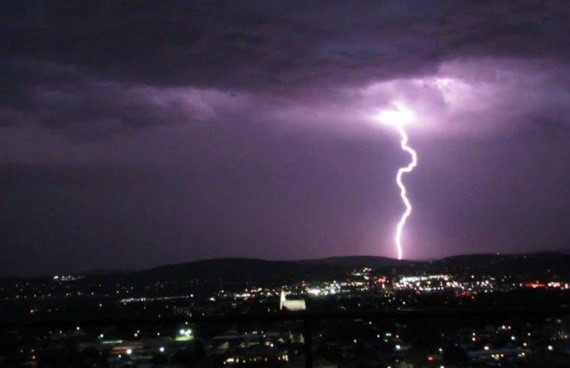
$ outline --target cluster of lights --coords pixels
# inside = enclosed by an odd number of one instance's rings
[[[529,282],[518,285],[521,287],[536,289],[551,288],[553,288],[566,290],[570,289],[570,284],[562,282],[557,281],[549,282],[545,283],[547,282],[533,281],[535,282]]]
[[[504,354],[501,354],[497,353],[495,354],[491,354],[491,358],[496,359],[494,360],[499,360],[503,358],[504,358]]]
[[[192,294],[188,295],[174,296],[152,297],[138,297],[125,298],[120,300],[120,303],[142,303],[146,302],[167,301],[185,299],[190,299],[194,297],[194,296],[195,295]]]
[[[193,339],[194,338],[192,329],[184,327],[183,327],[178,330],[178,334],[175,338],[176,341],[189,341]],[[185,324],[188,325],[187,321]]]
[[[559,282],[548,282],[516,283],[508,285],[505,289],[505,285],[499,285],[497,279],[493,277],[488,277],[482,280],[475,280],[475,275],[471,275],[471,279],[462,280],[458,280],[456,276],[438,275],[432,275],[428,276],[402,276],[399,281],[394,284],[394,289],[411,289],[423,291],[439,291],[449,289],[453,289],[459,292],[461,296],[470,295],[470,293],[482,292],[487,293],[495,290],[509,290],[521,288],[555,288],[566,289],[570,288],[570,284]],[[439,284],[435,282],[439,280]]]
[[[450,275],[429,275],[427,276],[407,276],[401,277],[399,281],[394,284],[394,289],[407,290],[414,289],[412,290],[431,291],[440,291],[446,288],[455,288],[459,286],[455,281],[450,281]]]
[[[75,281],[80,280],[84,278],[84,276],[78,275],[54,275],[53,277],[53,281],[67,282],[71,281]]]
[[[334,282],[331,284],[327,285],[323,285],[319,287],[307,288],[305,293],[310,294],[315,296],[319,296],[334,295],[341,292],[341,287],[338,283]]]
[[[247,358],[243,357],[227,357],[223,362],[224,365],[243,364],[255,362],[268,362],[270,358],[266,357],[251,357]],[[289,362],[289,359],[287,354],[281,354],[277,356],[277,360],[280,361],[285,362]]]

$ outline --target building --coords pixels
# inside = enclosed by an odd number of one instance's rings
[[[305,300],[301,299],[287,300],[286,295],[284,290],[281,291],[280,300],[280,310],[297,311],[307,310],[306,309],[306,305]]]

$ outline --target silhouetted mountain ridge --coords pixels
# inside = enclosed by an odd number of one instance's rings
[[[496,275],[509,274],[531,277],[555,276],[559,278],[570,278],[570,255],[559,252],[543,252],[528,254],[478,254],[454,256],[434,261],[422,261],[398,260],[386,257],[368,256],[342,256],[319,259],[279,261],[245,258],[212,259],[162,266],[138,272],[137,277],[152,279],[184,279],[193,278],[230,281],[273,281],[277,282],[311,280],[341,279],[350,271],[367,267],[384,273],[403,273],[411,271],[430,273],[450,273],[459,274],[468,272],[480,274]]]
[[[342,277],[344,273],[340,268],[325,264],[306,264],[302,262],[288,261],[274,261],[244,258],[225,258],[205,260],[162,266],[139,272],[136,276],[144,278],[167,280],[176,278],[187,279],[238,281],[271,281],[280,282],[292,280],[316,280]]]
[[[282,283],[294,281],[312,281],[338,279],[344,278],[350,271],[367,267],[384,274],[431,273],[505,275],[515,275],[536,278],[552,277],[560,279],[570,279],[570,254],[563,252],[541,252],[525,254],[480,254],[460,255],[429,261],[396,260],[392,258],[375,256],[339,256],[317,259],[280,261],[246,258],[227,258],[202,260],[161,266],[139,271],[112,271],[106,274],[101,271],[82,273],[88,278],[103,279],[109,281],[134,280],[144,282],[163,281],[177,281],[184,282],[188,280],[216,282],[271,282]]]
[[[512,275],[525,276],[531,278],[543,277],[567,279],[570,275],[570,254],[559,252],[541,252],[537,253],[517,254],[480,254],[462,255],[454,256],[431,262],[426,266],[426,270],[433,272],[437,271],[447,273],[469,272],[475,274],[500,275]]]
[[[321,264],[325,264],[346,269],[352,269],[368,267],[373,269],[382,268],[400,267],[418,263],[418,261],[402,260],[398,260],[393,258],[377,256],[337,256],[335,257],[330,257],[321,259],[303,260],[295,261],[300,263],[317,265]]]

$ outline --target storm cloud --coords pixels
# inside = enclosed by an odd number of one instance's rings
[[[570,11],[564,2],[550,2],[547,6],[532,2],[434,2],[329,2],[325,5],[302,2],[198,2],[176,1],[155,2],[105,1],[92,3],[61,1],[5,1],[0,9],[3,77],[9,87],[2,95],[4,123],[19,110],[44,110],[39,122],[54,126],[80,120],[94,120],[104,130],[110,126],[158,124],[185,120],[185,110],[179,114],[180,102],[175,102],[172,115],[151,111],[162,107],[139,108],[151,104],[141,89],[156,88],[150,92],[160,96],[164,88],[176,87],[218,91],[320,99],[324,94],[399,79],[419,78],[436,74],[444,63],[455,61],[456,66],[465,60],[472,65],[480,59],[484,60],[482,68],[491,74],[496,60],[501,68],[504,59],[534,62],[542,60],[565,67],[555,75],[564,74],[569,54],[567,43],[569,36],[567,22]],[[49,104],[56,112],[45,111],[43,104]],[[58,113],[65,115],[55,121],[53,115]]]

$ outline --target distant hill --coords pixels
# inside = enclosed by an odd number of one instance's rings
[[[340,256],[336,257],[331,257],[322,259],[304,260],[295,261],[301,264],[322,265],[328,265],[337,267],[346,270],[350,270],[367,267],[372,269],[385,268],[397,268],[413,264],[420,263],[420,262],[405,260],[399,260],[387,257],[373,256]]]
[[[204,282],[266,282],[283,283],[307,280],[313,281],[334,279],[339,280],[345,277],[351,270],[369,267],[381,273],[399,274],[416,273],[482,274],[489,275],[517,275],[529,278],[542,279],[557,279],[570,280],[570,254],[563,252],[542,252],[540,253],[509,255],[505,254],[476,254],[455,256],[433,261],[420,261],[398,260],[385,257],[361,256],[332,257],[321,259],[282,261],[274,261],[244,258],[230,258],[203,260],[162,266],[140,271],[114,271],[107,273],[101,271],[84,273],[86,277],[115,282],[130,280],[139,282],[176,281],[185,282],[189,280]],[[8,282],[4,278],[1,282]]]
[[[455,256],[435,261],[420,261],[398,260],[386,257],[360,256],[333,257],[321,259],[286,261],[273,261],[243,258],[212,259],[158,267],[135,273],[137,278],[153,280],[196,279],[244,282],[245,281],[282,282],[293,281],[342,279],[349,271],[366,267],[383,272],[401,272],[452,273],[466,273],[496,275],[514,274],[532,278],[553,277],[570,279],[570,255],[558,252],[545,252],[541,253],[515,255],[479,254]]]
[[[559,252],[538,252],[540,253],[518,254],[514,255],[506,254],[483,254],[463,255],[445,258],[441,260],[430,262],[425,266],[427,270],[452,273],[465,272],[476,274],[501,275],[518,275],[530,278],[554,277],[564,279],[570,278],[570,254]]]
[[[138,278],[167,280],[176,279],[194,279],[211,280],[238,281],[272,281],[276,282],[329,279],[343,277],[345,273],[338,267],[326,264],[314,264],[290,261],[272,261],[242,258],[227,258],[223,259],[212,259],[158,267],[136,273]]]

